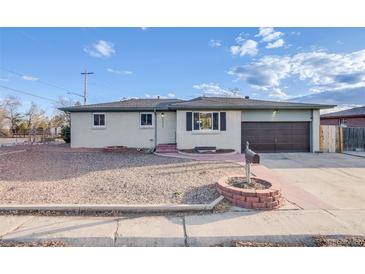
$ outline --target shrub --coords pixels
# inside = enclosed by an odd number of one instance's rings
[[[62,126],[61,133],[62,138],[66,143],[70,143],[71,139],[70,131],[70,127],[68,126],[64,126],[63,128]]]

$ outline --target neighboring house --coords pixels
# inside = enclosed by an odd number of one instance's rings
[[[186,101],[175,99],[132,99],[108,103],[60,108],[60,110],[71,112],[71,147],[94,147],[121,146],[145,148],[153,148],[160,144],[177,143],[177,149],[191,149],[198,146],[213,146],[219,149],[233,149],[239,152],[244,150],[246,141],[250,141],[250,147],[259,152],[286,152],[319,151],[319,132],[320,120],[319,109],[334,107],[330,105],[325,105],[254,100],[249,98],[211,97],[200,97]]]
[[[339,125],[345,127],[358,127],[365,128],[365,106],[361,107],[358,107],[341,111],[329,113],[321,115],[321,125]]]

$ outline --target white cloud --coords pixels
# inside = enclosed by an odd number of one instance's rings
[[[274,28],[270,27],[262,27],[264,28],[259,28],[259,33],[254,37],[262,37],[262,42],[270,42],[278,39],[282,36],[285,35],[281,32],[275,31]]]
[[[167,94],[167,97],[171,98],[175,98],[177,96],[173,93],[171,92]]]
[[[209,42],[209,46],[213,48],[219,47],[222,46],[222,41],[220,40],[211,39]]]
[[[283,89],[278,88],[274,88],[270,91],[269,96],[269,97],[281,100],[289,99],[291,97],[289,96],[283,91],[281,90]]]
[[[146,99],[147,98],[150,98],[152,96],[149,94],[145,94]]]
[[[35,81],[39,80],[39,78],[27,75],[23,75],[20,77],[24,80],[29,81]]]
[[[0,81],[2,81],[6,82],[11,81],[9,79],[5,78],[0,78]]]
[[[236,45],[231,46],[230,49],[231,54],[236,55],[244,56],[246,55],[253,56],[257,55],[258,51],[259,51],[258,47],[259,43],[266,43],[266,48],[269,49],[283,47],[285,43],[284,39],[280,38],[284,35],[284,33],[277,31],[270,27],[265,28],[259,28],[259,32],[254,36],[262,39],[258,42],[252,39],[247,39],[249,34],[242,33],[235,39]]]
[[[239,34],[238,37],[237,36],[235,40],[237,44],[242,44],[249,36],[249,34],[245,33],[244,34],[243,32]]]
[[[229,74],[237,76],[241,80],[245,81],[252,86],[259,89],[267,90],[274,87],[278,87],[280,84],[280,80],[287,77],[290,72],[291,68],[290,63],[290,58],[286,57],[282,57],[266,56],[255,62],[237,67],[234,68],[229,71]]]
[[[144,31],[148,29],[148,27],[141,27],[141,31],[142,29]]]
[[[203,95],[212,96],[216,96],[235,97],[241,97],[241,95],[238,89],[237,88],[231,89],[226,89],[221,87],[217,84],[213,83],[201,83],[203,84],[198,84],[193,86],[193,88],[200,90],[201,90]]]
[[[284,33],[277,31],[273,30],[275,29],[271,27],[261,27],[263,28],[259,28],[259,33],[254,36],[257,37],[261,37],[261,43],[267,43],[266,46],[266,48],[270,49],[282,47],[285,43],[284,39],[280,38],[284,35]]]
[[[116,53],[116,52],[114,48],[114,44],[110,42],[102,40],[97,41],[99,42],[93,44],[90,46],[85,46],[83,50],[90,55],[90,56],[99,58],[104,57],[109,57]]]
[[[270,49],[273,48],[278,48],[283,46],[284,45],[284,41],[283,39],[279,39],[274,42],[269,42],[266,46],[266,48]]]
[[[281,94],[274,88],[279,88],[282,80],[292,77],[296,77],[300,80],[307,81],[312,92],[317,92],[354,88],[365,87],[365,49],[345,54],[335,53],[328,53],[322,50],[295,54],[291,56],[266,56],[256,61],[230,69],[229,73],[246,82],[253,87],[271,92],[276,91],[272,94]]]
[[[111,68],[107,68],[107,71],[111,73],[122,75],[132,75],[133,73],[132,71],[126,70],[116,70]]]
[[[250,39],[243,42],[242,45],[231,46],[230,50],[233,55],[237,55],[244,56],[247,54],[247,55],[254,56],[258,53],[257,44],[259,44],[255,41]]]

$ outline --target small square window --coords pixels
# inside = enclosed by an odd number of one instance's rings
[[[140,125],[143,126],[152,126],[153,124],[152,113],[141,113],[140,116]]]
[[[94,118],[93,125],[95,127],[104,127],[105,125],[105,114],[94,114]]]

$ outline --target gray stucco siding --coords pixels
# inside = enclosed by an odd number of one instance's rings
[[[142,111],[140,112],[75,112],[71,113],[71,147],[95,147],[118,146],[123,146],[141,148],[150,148],[154,147],[155,130],[154,125],[151,127],[144,127],[140,126],[140,113],[152,113],[153,115],[153,122],[155,122],[153,111]],[[174,112],[164,112],[163,124],[161,117],[161,112],[157,112],[157,116],[158,142],[175,142],[175,134],[173,129],[176,128],[176,117]],[[105,127],[93,127],[93,113],[105,113]]]

